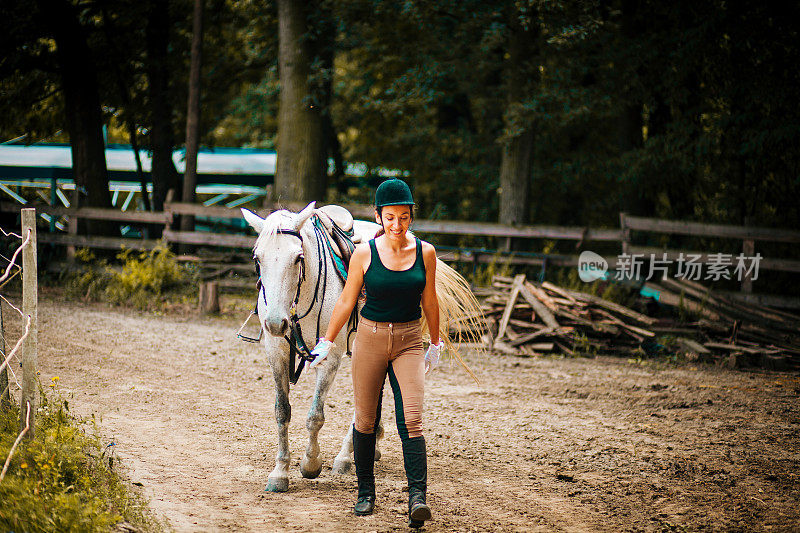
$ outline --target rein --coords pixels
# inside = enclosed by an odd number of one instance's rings
[[[327,285],[328,265],[328,252],[324,244],[325,236],[316,222],[317,215],[313,215],[312,221],[319,260],[317,278],[313,298],[306,312],[298,317],[297,311],[302,283],[306,280],[305,256],[302,252],[299,258],[300,273],[294,298],[290,310],[290,333],[284,336],[290,347],[290,371],[289,378],[291,384],[296,384],[307,362],[312,362],[315,358],[304,339],[299,321],[307,316],[312,310],[319,297],[319,309],[316,326],[316,339],[319,339],[321,314]],[[258,298],[262,296],[266,304],[266,294],[261,278],[260,265],[258,259],[254,258],[257,277],[257,289],[258,293],[256,305],[253,311],[237,333],[237,337],[248,342],[260,342],[263,335],[263,326],[260,330],[258,338],[245,336],[241,332],[252,317],[257,314]],[[301,250],[305,240],[298,231],[278,228],[276,233],[297,237],[301,242]],[[356,324],[356,308],[347,322],[352,326]],[[350,335],[356,328],[352,327],[347,333],[347,354],[350,355],[349,341]],[[323,283],[322,296],[319,295],[320,279]],[[295,361],[298,355],[300,360],[295,368]]]

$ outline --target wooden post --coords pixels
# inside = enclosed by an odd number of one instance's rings
[[[199,297],[200,310],[202,314],[218,313],[220,310],[218,285],[218,281],[201,282]]]
[[[30,240],[22,252],[22,264],[23,302],[22,309],[24,317],[30,317],[30,327],[28,335],[22,344],[22,362],[23,384],[20,406],[20,431],[26,427],[27,404],[30,403],[30,428],[26,436],[29,440],[34,438],[34,423],[38,387],[37,378],[37,297],[38,293],[37,266],[36,212],[34,208],[26,208],[21,210],[22,218],[22,231],[23,243],[30,231]]]
[[[70,214],[68,222],[68,233],[72,239],[78,234],[78,216],[75,214]],[[69,261],[74,261],[76,254],[76,246],[72,245],[68,245],[66,249],[66,254]],[[77,185],[73,195],[73,198],[71,206],[77,210],[80,205],[79,199],[80,193]]]
[[[630,243],[630,230],[627,226],[626,219],[626,213],[621,211],[619,215],[620,221],[620,226],[622,237],[621,245],[622,249],[622,254],[627,254],[629,249]]]
[[[0,371],[0,410],[7,410],[11,407],[10,396],[10,390],[8,378],[8,369],[4,367],[2,371]],[[0,360],[4,360],[7,354],[6,350],[5,333],[2,308],[2,304],[0,304]]]
[[[743,293],[752,293],[752,277],[750,271],[746,271],[742,280],[742,285],[741,289]],[[750,239],[743,241],[743,254],[745,258],[754,256],[754,240]]]

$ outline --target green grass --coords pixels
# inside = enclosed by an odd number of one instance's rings
[[[162,531],[165,527],[152,517],[143,498],[126,485],[118,475],[118,463],[113,452],[113,446],[104,445],[93,419],[82,420],[70,413],[68,402],[59,396],[55,390],[46,395],[40,388],[41,404],[36,416],[34,440],[23,439],[15,450],[4,478],[0,483],[0,531],[37,532],[84,532],[107,531],[115,524],[123,521],[142,531]],[[5,461],[13,444],[19,433],[19,410],[15,405],[8,409],[0,409],[0,464]],[[56,377],[52,387],[57,385]]]
[[[177,300],[184,303],[196,299],[197,284],[196,273],[178,263],[174,254],[163,244],[149,251],[136,253],[130,250],[122,250],[116,257],[114,266],[104,259],[98,260],[90,251],[83,249],[78,251],[76,258],[84,267],[81,272],[66,275],[62,282],[67,298],[89,301],[101,301],[116,305],[126,305],[142,310],[158,311],[169,301]]]

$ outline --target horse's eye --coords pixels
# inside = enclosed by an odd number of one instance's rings
[[[296,264],[302,262],[304,258],[303,254],[299,254],[301,255],[298,255],[295,261]]]

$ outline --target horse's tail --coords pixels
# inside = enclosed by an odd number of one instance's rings
[[[436,276],[436,288],[440,313],[440,337],[445,343],[447,350],[468,373],[478,382],[477,378],[463,360],[455,344],[463,342],[468,342],[474,345],[482,346],[481,336],[485,321],[483,312],[467,281],[456,271],[437,257]],[[429,329],[423,315],[422,324],[423,332]],[[451,340],[450,335],[451,325],[455,331],[455,341]]]

